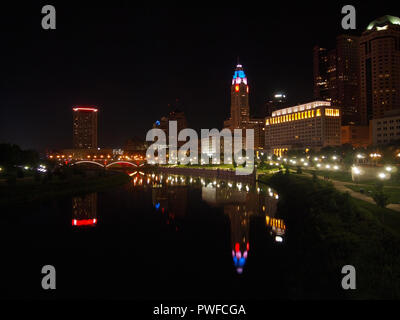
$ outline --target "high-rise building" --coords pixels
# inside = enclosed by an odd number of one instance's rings
[[[230,119],[225,122],[225,126],[230,128],[231,130],[236,129],[245,129],[250,117],[249,96],[249,88],[246,75],[241,64],[238,64],[234,73],[232,81],[231,90],[231,115]]]
[[[93,107],[73,107],[73,145],[74,149],[97,149],[98,145],[98,121],[97,119],[98,109]]]
[[[272,97],[272,98],[267,101],[265,111],[265,115],[266,117],[271,116],[274,111],[288,107],[287,102],[287,95],[284,93],[278,92],[280,93],[275,93]]]
[[[385,113],[392,110],[400,109],[400,18],[392,16],[386,15],[371,22],[366,30],[362,35],[360,39],[359,51],[361,71],[360,80],[360,109],[362,122],[366,125],[373,119],[383,118]]]
[[[315,46],[314,49],[314,99],[330,101],[332,105],[341,109],[342,115],[342,124],[345,125],[352,124],[352,125],[360,123],[359,102],[359,36],[341,35],[336,38],[336,48],[331,50]]]
[[[314,98],[320,100],[324,100],[332,102],[332,96],[334,96],[336,75],[336,54],[334,49],[329,51],[325,48],[322,48],[316,45],[313,50],[314,79]]]
[[[249,88],[247,78],[242,65],[238,64],[235,70],[231,87],[231,116],[228,120],[224,121],[224,127],[232,130],[242,129],[242,136],[243,148],[245,148],[246,134],[246,129],[254,129],[254,149],[263,149],[265,141],[264,137],[265,123],[264,119],[258,118],[250,118],[249,93]]]

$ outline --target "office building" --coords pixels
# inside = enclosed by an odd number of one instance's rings
[[[73,107],[73,149],[98,149],[98,122],[97,117],[98,113],[98,109],[93,107]]]
[[[383,118],[386,112],[400,109],[400,18],[387,15],[371,22],[367,29],[361,36],[359,49],[361,70],[360,77],[360,110],[363,124],[368,125],[370,120]]]
[[[356,148],[364,148],[368,147],[371,143],[370,138],[370,130],[369,126],[368,126],[346,125],[348,126],[342,126],[341,129],[341,141],[342,145],[347,144],[349,144]]]
[[[336,48],[329,50],[315,45],[313,53],[314,71],[314,98],[318,100],[323,100],[330,101],[336,107],[340,108],[341,112],[343,125],[352,125],[360,123],[359,100],[359,76],[360,72],[359,59],[359,36],[341,35],[336,38]]]
[[[373,119],[370,123],[372,139],[372,143],[374,146],[385,145],[395,142],[400,142],[400,110],[393,110],[385,113],[384,117],[377,119]]]
[[[265,139],[266,149],[271,151],[275,154],[280,156],[289,150],[298,149],[313,149],[318,150],[326,146],[337,146],[341,145],[341,122],[340,109],[331,107],[331,103],[326,101],[316,101],[307,104],[291,107],[273,112],[271,117],[266,118]]]

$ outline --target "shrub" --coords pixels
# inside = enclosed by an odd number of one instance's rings
[[[389,196],[384,192],[383,183],[379,182],[380,183],[377,183],[374,190],[372,194],[372,198],[373,198],[377,206],[384,208],[388,205],[389,200]]]

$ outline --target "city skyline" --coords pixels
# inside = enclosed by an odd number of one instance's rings
[[[8,45],[3,55],[6,61],[11,61],[4,67],[8,78],[3,84],[0,141],[18,144],[25,148],[35,148],[41,150],[73,147],[70,133],[71,107],[75,105],[96,105],[99,109],[99,146],[104,147],[122,146],[127,139],[137,136],[144,138],[145,133],[156,120],[169,112],[168,104],[179,98],[188,117],[188,121],[195,130],[205,127],[221,129],[223,121],[230,113],[230,94],[229,79],[239,57],[249,76],[250,96],[250,113],[251,117],[263,115],[266,100],[278,89],[284,89],[291,105],[311,101],[313,96],[312,48],[317,44],[333,43],[337,35],[345,33],[341,28],[341,5],[332,5],[330,12],[320,11],[320,15],[315,16],[308,6],[299,7],[297,12],[288,14],[282,9],[276,8],[277,16],[266,19],[254,9],[244,9],[239,13],[232,9],[216,8],[206,22],[202,19],[205,9],[194,11],[170,8],[164,14],[163,10],[132,8],[126,5],[114,8],[110,12],[100,5],[95,14],[90,14],[90,7],[80,7],[71,14],[71,8],[56,4],[58,11],[58,27],[56,31],[47,33],[36,27],[32,17],[24,22],[13,31],[7,30],[5,40]],[[360,35],[369,23],[381,14],[364,6],[357,6],[357,27],[356,34]],[[230,21],[242,21],[242,27],[230,28]],[[93,48],[101,46],[102,50],[86,52],[84,43]],[[107,12],[110,20],[106,28],[102,23]],[[24,15],[34,13],[40,6],[33,6]],[[181,16],[181,20],[170,22],[167,14],[171,17]],[[137,45],[127,40],[129,34],[135,37]],[[72,17],[81,18],[82,23],[74,23]],[[139,25],[150,27],[137,32]],[[391,12],[389,8],[382,10],[382,15]],[[10,47],[17,42],[19,51]],[[168,45],[168,52],[162,51],[163,45]],[[294,30],[303,36],[294,37]],[[31,38],[23,36],[27,31]],[[8,23],[6,16],[2,23]],[[23,52],[31,48],[29,54]],[[316,23],[318,28],[311,27]]]
[[[0,298],[5,301],[78,301],[127,301],[134,318],[183,318],[230,317],[247,319],[271,317],[269,301],[375,300],[400,299],[400,31],[400,13],[393,3],[297,2],[289,6],[279,2],[256,5],[246,2],[196,8],[152,5],[140,7],[128,0],[100,3],[55,1],[4,4],[0,21],[0,65],[0,220],[5,256],[0,271],[4,276]]]

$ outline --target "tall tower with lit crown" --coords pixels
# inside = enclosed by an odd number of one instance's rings
[[[249,88],[247,78],[242,65],[238,63],[233,77],[231,89],[231,129],[245,128],[247,123],[249,122],[250,115],[249,100]]]

